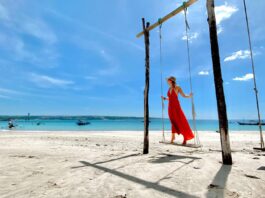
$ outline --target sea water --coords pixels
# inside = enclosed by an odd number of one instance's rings
[[[8,130],[8,120],[12,119],[16,127],[11,130],[24,131],[143,131],[144,125],[143,118],[136,117],[98,116],[51,116],[53,117],[45,116],[36,116],[32,117],[20,116],[0,116],[0,130]],[[196,124],[197,130],[202,131],[218,131],[218,120],[196,120]],[[258,131],[258,126],[243,126],[238,124],[236,119],[229,121],[229,130],[234,131]],[[150,130],[155,131],[162,131],[163,121],[161,118],[150,118],[150,122],[149,126]],[[171,128],[169,119],[164,119],[165,130],[170,130]],[[77,125],[78,120],[89,122],[90,124],[82,126]],[[193,127],[193,121],[189,119],[189,123],[192,129]]]

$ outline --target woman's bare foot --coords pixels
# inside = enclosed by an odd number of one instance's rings
[[[175,138],[175,134],[173,133],[172,132],[171,143],[174,143]]]

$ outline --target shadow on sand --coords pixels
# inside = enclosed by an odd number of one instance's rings
[[[224,198],[225,196],[225,189],[227,180],[232,168],[232,166],[230,165],[222,165],[217,173],[214,178],[212,182],[208,187],[208,191],[206,195],[207,198],[211,198],[213,197],[220,198]]]
[[[196,160],[202,159],[201,158],[189,156],[178,155],[174,155],[165,153],[161,153],[160,155],[159,153],[160,157],[153,157],[155,158],[151,160],[148,162],[155,163],[165,163],[176,162],[180,162],[186,164],[188,164]],[[185,160],[187,159],[191,160],[188,162],[184,162],[181,160]]]
[[[124,173],[113,169],[107,168],[97,164],[101,164],[114,161],[117,160],[123,159],[134,156],[138,155],[140,154],[133,154],[115,159],[109,160],[104,162],[100,162],[92,164],[92,163],[85,161],[81,161],[79,162],[83,165],[82,166],[72,167],[73,168],[92,167],[103,171],[119,177],[126,180],[142,185],[146,187],[169,195],[175,197],[192,198],[196,198],[198,197],[181,191],[180,191],[160,185],[159,183],[164,177],[158,181],[156,182],[152,182],[130,175]],[[188,156],[167,155],[166,153],[166,156],[162,157],[163,158],[157,161],[154,161],[154,163],[159,163],[170,162],[170,161],[179,159],[192,158]],[[193,156],[191,161],[193,161],[201,158],[193,158]],[[191,163],[192,162],[186,162],[188,163],[184,163],[184,165]]]
[[[178,155],[174,155],[170,154],[162,153],[160,157],[157,158],[157,157],[149,161],[152,163],[170,163],[174,162],[183,163],[183,165],[177,168],[166,175],[157,181],[156,183],[158,183],[164,180],[172,178],[170,176],[177,171],[186,166],[192,163],[196,160],[200,160],[201,158],[189,156]],[[185,160],[189,159],[188,160],[190,161],[183,161]]]
[[[128,158],[131,157],[138,156],[141,154],[139,153],[134,153],[136,154],[132,154],[128,155],[113,159],[105,161],[94,163],[94,165],[99,164],[101,164],[115,161]],[[72,169],[80,168],[85,167],[87,166],[85,165],[80,166],[72,167]]]

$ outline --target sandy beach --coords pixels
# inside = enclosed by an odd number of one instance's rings
[[[142,156],[142,146],[143,132],[124,132],[119,132],[0,132],[0,198],[15,197],[90,197],[108,198],[170,197],[251,197],[256,198],[265,197],[265,153],[253,150],[253,146],[259,146],[259,134],[255,132],[234,132],[230,134],[231,143],[234,166],[225,166],[221,164],[221,158],[219,134],[214,132],[199,132],[203,147],[198,149],[158,143],[161,139],[161,134],[157,132],[150,132],[150,153]],[[168,140],[171,133],[166,133]],[[176,142],[181,142],[180,135]]]

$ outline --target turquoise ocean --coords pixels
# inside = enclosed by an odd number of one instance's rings
[[[0,116],[0,130],[8,130],[8,120],[12,119],[16,127],[11,130],[18,131],[71,131],[143,131],[144,125],[143,118],[137,117],[128,117],[106,116],[33,116],[29,117],[25,116]],[[202,131],[218,131],[218,120],[197,120],[196,122],[197,130]],[[229,130],[234,131],[258,131],[258,126],[242,126],[237,123],[237,121],[243,121],[241,120],[229,120]],[[150,118],[150,130],[155,131],[162,131],[162,118]],[[171,127],[169,119],[164,119],[165,126],[165,130],[170,130]],[[91,124],[82,126],[77,125],[78,120],[89,122]],[[189,120],[190,125],[192,126],[192,120]]]

